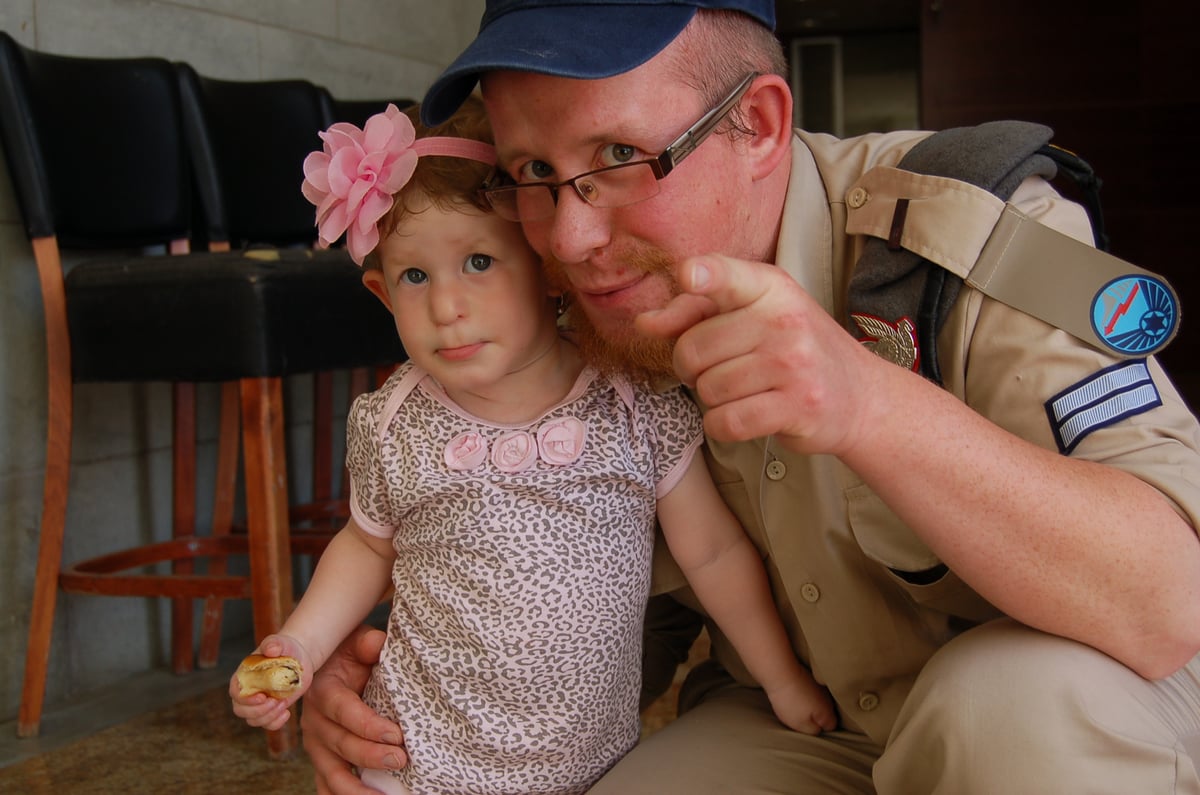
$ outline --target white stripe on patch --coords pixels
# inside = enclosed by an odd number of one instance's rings
[[[1051,402],[1054,417],[1060,421],[1065,417],[1085,406],[1092,404],[1117,390],[1124,389],[1138,383],[1150,381],[1149,373],[1144,360],[1136,360],[1124,365],[1119,365],[1117,370],[1107,370],[1069,389]]]
[[[1070,387],[1047,401],[1046,411],[1060,451],[1069,454],[1081,440],[1093,431],[1161,405],[1161,398],[1148,370],[1145,360],[1131,360],[1106,369]]]

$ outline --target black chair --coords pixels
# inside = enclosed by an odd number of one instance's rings
[[[193,168],[205,165],[190,158],[178,72],[169,61],[153,58],[86,58],[45,54],[23,47],[0,31],[0,136],[39,273],[45,314],[49,387],[47,457],[38,559],[18,730],[21,736],[35,735],[40,727],[57,591],[174,599],[172,655],[176,671],[192,665],[192,598],[250,598],[256,637],[276,631],[293,605],[282,379],[291,374],[396,361],[398,345],[392,319],[361,285],[358,268],[338,251],[317,257],[309,250],[278,250],[268,260],[232,252],[188,253],[193,215]],[[64,567],[62,562],[71,456],[73,385],[90,381],[171,382],[174,396],[174,506],[172,540],[135,547]],[[217,494],[213,535],[202,535],[195,529],[195,382],[237,382],[225,405],[239,405],[244,459],[247,534],[225,533],[233,502],[232,490]],[[248,555],[249,575],[230,575],[219,569],[196,574],[196,559],[224,560],[232,555]],[[272,755],[285,755],[297,746],[294,727],[268,736]],[[237,449],[223,446],[217,491],[233,481]],[[83,251],[83,259],[64,273],[61,250]],[[171,561],[172,573],[141,572],[145,566]],[[144,246],[163,245],[176,256],[146,255]]]
[[[187,63],[177,63],[187,129],[197,169],[201,226],[210,246],[238,249],[256,257],[271,256],[278,250],[286,260],[312,248],[317,239],[313,208],[300,191],[303,160],[321,144],[317,133],[333,123],[333,100],[326,90],[304,80],[232,81],[201,76]],[[341,477],[341,491],[334,492],[334,373],[324,369],[313,373],[312,499],[289,507],[292,550],[317,555],[349,514],[345,476]],[[348,400],[371,386],[371,373],[379,368],[379,380],[405,356],[393,329],[389,335],[372,341],[360,352],[338,350],[349,342],[343,334],[326,334],[308,341],[309,351],[321,351],[320,360],[350,368]],[[322,330],[333,324],[354,324],[355,319],[337,315],[348,310],[378,315],[382,308],[365,308],[366,289],[355,280],[328,285],[322,319],[311,329]],[[304,254],[341,272],[349,266],[345,252],[333,251]],[[214,638],[221,613],[218,601],[210,600],[205,611],[206,638]],[[216,647],[202,647],[201,654],[215,659]]]
[[[345,99],[333,98],[333,105],[334,120],[340,122],[350,122],[361,128],[365,125],[366,120],[371,116],[384,111],[389,103],[395,104],[401,111],[415,104],[415,100],[406,98],[386,99]]]

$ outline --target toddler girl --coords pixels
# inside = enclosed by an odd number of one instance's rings
[[[785,725],[810,734],[837,726],[832,703],[794,656],[769,594],[759,555],[717,493],[698,450],[704,439],[699,412],[679,388],[662,393],[589,368],[557,326],[557,300],[519,226],[494,214],[479,193],[495,160],[482,106],[472,99],[444,126],[414,132],[415,107],[405,115],[392,106],[364,126],[337,124],[321,135],[326,146],[306,159],[304,193],[315,204],[323,244],[347,235],[347,249],[364,270],[364,283],[391,311],[409,359],[377,391],[358,397],[348,415],[347,450],[352,517],[321,558],[310,585],[280,633],[263,639],[261,654],[295,656],[303,666],[300,692],[285,699],[234,696],[235,713],[253,725],[277,729],[326,657],[393,586],[387,643],[364,696],[370,705],[402,726],[409,763],[401,772],[364,771],[363,781],[387,793],[582,793],[637,742],[643,618],[648,595],[656,516],[676,560],[709,613],[721,625]]]

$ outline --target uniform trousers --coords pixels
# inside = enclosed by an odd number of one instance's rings
[[[860,733],[837,731],[814,737],[790,731],[776,721],[762,692],[726,681],[712,687],[712,670],[692,672],[709,683],[700,699],[676,720],[641,743],[591,790],[592,795],[667,795],[791,793],[807,795],[1027,795],[1077,793],[1092,795],[1200,795],[1200,656],[1169,678],[1149,682],[1095,649],[1003,619],[977,627],[956,638],[934,655],[919,675],[883,748]]]

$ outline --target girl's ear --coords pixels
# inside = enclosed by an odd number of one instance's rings
[[[748,153],[754,160],[752,175],[757,180],[773,173],[790,151],[793,134],[792,122],[793,104],[790,87],[782,77],[774,74],[767,74],[757,77],[743,101],[744,116],[755,135],[746,142]]]
[[[389,293],[386,286],[386,279],[382,270],[371,268],[364,270],[362,277],[362,281],[369,291],[373,293],[385,306],[389,311],[394,313],[391,302]]]

